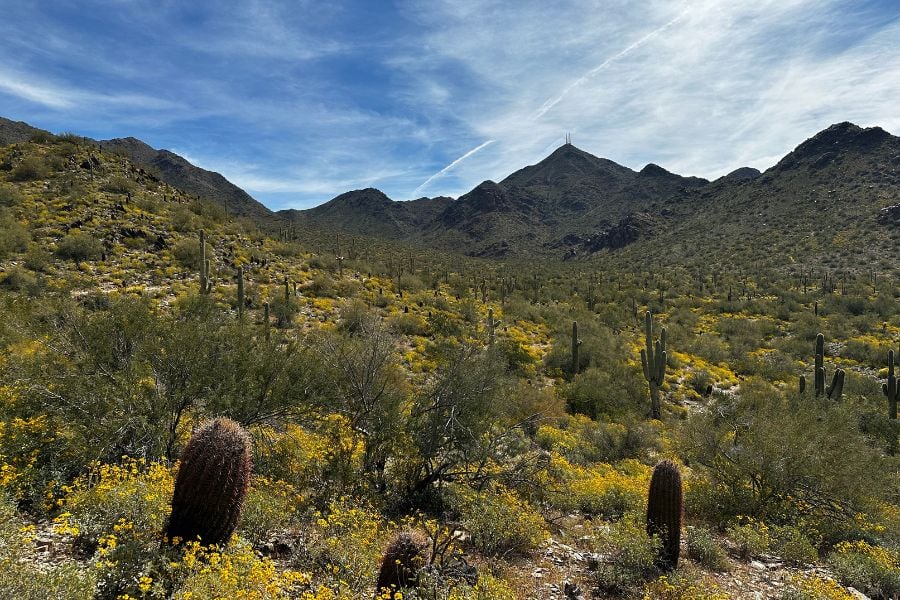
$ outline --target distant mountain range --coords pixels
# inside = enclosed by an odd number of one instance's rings
[[[230,213],[249,217],[269,226],[285,221],[304,228],[397,241],[480,257],[575,259],[632,248],[628,252],[645,253],[653,244],[667,247],[670,256],[693,257],[702,262],[704,252],[726,257],[728,252],[741,252],[759,257],[778,248],[791,260],[802,261],[804,251],[819,255],[840,253],[863,231],[869,252],[880,244],[892,248],[893,227],[900,224],[900,139],[877,127],[863,128],[847,122],[832,126],[810,138],[764,173],[746,166],[714,181],[674,174],[652,163],[637,172],[566,143],[536,165],[525,167],[497,183],[487,180],[457,199],[442,197],[399,202],[372,188],[347,192],[313,209],[272,212],[219,174],[207,171],[166,150],[156,150],[133,137],[94,142],[104,150],[126,154],[138,164],[154,169],[166,183],[227,205]],[[22,142],[41,130],[0,118],[0,144]]]

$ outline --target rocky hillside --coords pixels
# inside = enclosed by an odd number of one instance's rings
[[[196,166],[180,156],[167,150],[157,150],[142,141],[132,137],[103,140],[83,139],[94,144],[100,149],[126,156],[138,166],[151,172],[162,181],[185,192],[222,205],[231,215],[249,217],[262,222],[267,222],[272,215],[271,211],[240,188],[229,181],[223,175]],[[22,122],[18,122],[0,117],[0,146],[24,142],[34,139],[46,139],[51,133]]]

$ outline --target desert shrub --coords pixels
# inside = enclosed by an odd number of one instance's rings
[[[548,536],[544,520],[536,510],[509,490],[497,486],[490,490],[478,493],[466,488],[459,487],[453,490],[451,504],[459,513],[461,521],[471,537],[471,542],[481,553],[491,556],[504,556],[527,553],[535,549]]]
[[[294,558],[294,563],[304,569],[322,575],[315,583],[347,597],[362,597],[369,590],[376,580],[380,563],[383,544],[392,528],[378,513],[363,503],[346,497],[329,503],[326,509],[316,513],[313,524],[302,552]]]
[[[11,181],[24,182],[37,180],[46,178],[49,173],[48,166],[42,158],[35,156],[27,156],[11,171],[10,178]]]
[[[260,545],[269,539],[272,534],[285,531],[296,518],[296,512],[301,500],[295,489],[289,484],[282,481],[276,481],[256,475],[252,480],[241,514],[238,530],[241,536],[245,538],[255,545]]]
[[[199,239],[192,237],[188,237],[180,240],[174,246],[172,251],[175,258],[184,268],[199,271],[201,266],[201,253]],[[207,254],[206,259],[212,259],[214,256],[211,248],[209,242],[207,242]]]
[[[119,194],[125,194],[136,191],[137,187],[134,181],[123,176],[113,176],[102,186],[102,190],[107,192]]]
[[[13,207],[21,204],[24,199],[24,197],[17,187],[6,184],[0,184],[0,207]]]
[[[649,400],[643,405],[646,383],[638,379],[634,370],[625,368],[619,358],[612,358],[601,367],[591,367],[580,373],[568,384],[563,387],[561,392],[573,412],[584,414],[594,419],[616,418],[626,414],[649,410]],[[548,365],[553,364],[548,358]]]
[[[900,551],[872,545],[864,541],[840,542],[828,558],[828,564],[839,580],[847,585],[851,585],[870,596],[886,598],[895,597],[900,593]]]
[[[13,503],[0,496],[0,585],[0,598],[13,598],[24,600],[41,600],[52,598],[60,600],[91,600],[94,596],[95,574],[93,569],[82,567],[68,560],[50,565],[40,565],[28,560],[33,543],[34,525],[26,525],[19,517]]]
[[[856,600],[857,596],[855,596],[843,588],[832,579],[814,574],[800,575],[792,577],[789,584],[781,595],[781,600]]]
[[[17,221],[12,213],[9,209],[0,207],[0,258],[4,258],[14,252],[19,252],[25,249],[30,239],[30,235],[26,227]]]
[[[389,325],[391,331],[398,334],[423,336],[427,334],[428,330],[428,323],[423,317],[415,313],[399,313],[390,318]]]
[[[195,542],[186,544],[181,556],[165,565],[165,579],[175,582],[173,594],[164,596],[153,593],[153,597],[170,597],[174,600],[185,600],[201,598],[263,598],[277,600],[286,600],[299,597],[310,581],[310,575],[293,570],[280,568],[270,559],[260,557],[247,542],[241,541],[222,549],[212,546],[201,546]],[[151,590],[162,592],[163,586],[153,587],[153,581],[145,581],[146,589],[138,588],[134,597],[141,597]],[[330,595],[303,595],[311,600],[326,600],[334,597]]]
[[[38,295],[42,288],[40,281],[31,273],[19,267],[12,267],[4,274],[0,274],[0,287],[8,289],[12,291],[23,292],[33,296]]]
[[[608,593],[623,594],[636,591],[646,580],[659,573],[656,564],[660,547],[659,539],[655,537],[648,537],[643,515],[638,513],[630,513],[621,520],[608,525],[602,524],[595,528],[591,542],[595,551],[609,557],[598,565],[595,576],[599,587]]]
[[[52,254],[41,245],[36,243],[31,243],[28,246],[24,261],[25,267],[33,271],[42,272],[45,270],[52,259]]]
[[[767,553],[770,549],[773,542],[769,527],[764,523],[748,518],[743,518],[739,524],[735,524],[727,528],[726,535],[735,546],[740,557],[745,560]]]
[[[663,575],[644,586],[643,595],[644,599],[663,600],[728,600],[732,597],[720,589],[715,583],[677,572],[669,575]]]
[[[36,512],[43,508],[44,494],[59,475],[56,463],[65,452],[55,433],[51,420],[45,415],[20,417],[12,416],[0,421],[0,496],[10,497],[24,505],[29,506]],[[29,345],[22,349],[27,352],[38,352],[34,345]],[[4,406],[6,410],[13,409],[16,413],[18,407]]]
[[[687,528],[686,535],[686,540],[689,557],[709,569],[715,571],[727,571],[729,566],[727,555],[711,531],[703,527],[692,526]]]
[[[58,242],[56,250],[56,254],[61,258],[68,259],[75,261],[90,260],[95,260],[101,257],[103,250],[102,244],[92,235],[85,233],[75,232],[67,235]]]
[[[760,384],[750,381],[743,385],[741,398],[718,397],[710,410],[694,415],[683,429],[680,442],[683,457],[709,481],[688,491],[688,503],[710,509],[705,518],[729,520],[741,515],[764,519],[776,515],[781,522],[801,520],[817,530],[803,532],[823,542],[842,538],[855,513],[862,512],[884,495],[890,467],[859,432],[851,409],[845,405],[834,406],[813,401],[796,402],[784,397]]]
[[[818,559],[818,553],[811,542],[798,527],[789,526],[772,526],[771,531],[774,542],[773,546],[776,553],[787,562],[800,565],[815,563]]]

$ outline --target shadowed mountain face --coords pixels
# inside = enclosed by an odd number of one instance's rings
[[[561,255],[572,245],[577,246],[599,232],[613,227],[623,218],[671,195],[707,184],[706,180],[675,175],[655,165],[648,165],[640,173],[587,153],[567,143],[539,163],[519,170],[498,183],[487,180],[456,200],[447,198],[421,199],[409,202],[394,202],[377,190],[370,189],[348,192],[318,207],[302,211],[280,211],[282,215],[309,226],[409,241],[476,256],[495,257],[526,255]]]
[[[291,211],[291,217],[310,226],[388,238],[484,257],[586,258],[600,252],[636,253],[636,258],[656,244],[667,245],[671,253],[700,260],[727,260],[729,252],[758,253],[762,258],[779,248],[792,260],[805,248],[818,255],[836,240],[845,245],[858,233],[888,245],[893,225],[900,220],[900,139],[879,128],[862,128],[847,122],[834,125],[801,144],[765,173],[749,167],[740,168],[712,182],[692,177],[682,177],[651,163],[638,172],[583,151],[570,144],[563,145],[538,164],[521,169],[498,183],[487,180],[456,200],[393,202],[376,190],[351,191],[322,206],[303,211]]]

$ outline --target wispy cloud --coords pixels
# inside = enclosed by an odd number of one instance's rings
[[[396,199],[463,193],[486,179],[499,180],[520,167],[540,160],[571,131],[578,146],[636,169],[651,161],[677,172],[714,178],[744,164],[765,169],[802,140],[834,122],[849,120],[900,132],[895,100],[900,94],[900,6],[881,0],[755,0],[751,3],[728,0],[600,0],[521,0],[513,5],[503,0],[403,0],[375,4],[361,0],[234,3],[225,10],[209,0],[188,3],[119,3],[114,8],[87,0],[87,7],[10,3],[0,24],[0,101],[5,115],[57,130],[74,129],[89,136],[135,136],[159,147],[177,147],[272,205],[310,206],[355,187],[377,186]]]
[[[412,195],[416,196],[429,186],[432,182],[448,173],[454,168],[465,160],[496,141],[497,140],[488,140],[465,153],[437,172],[432,175],[414,190]]]

